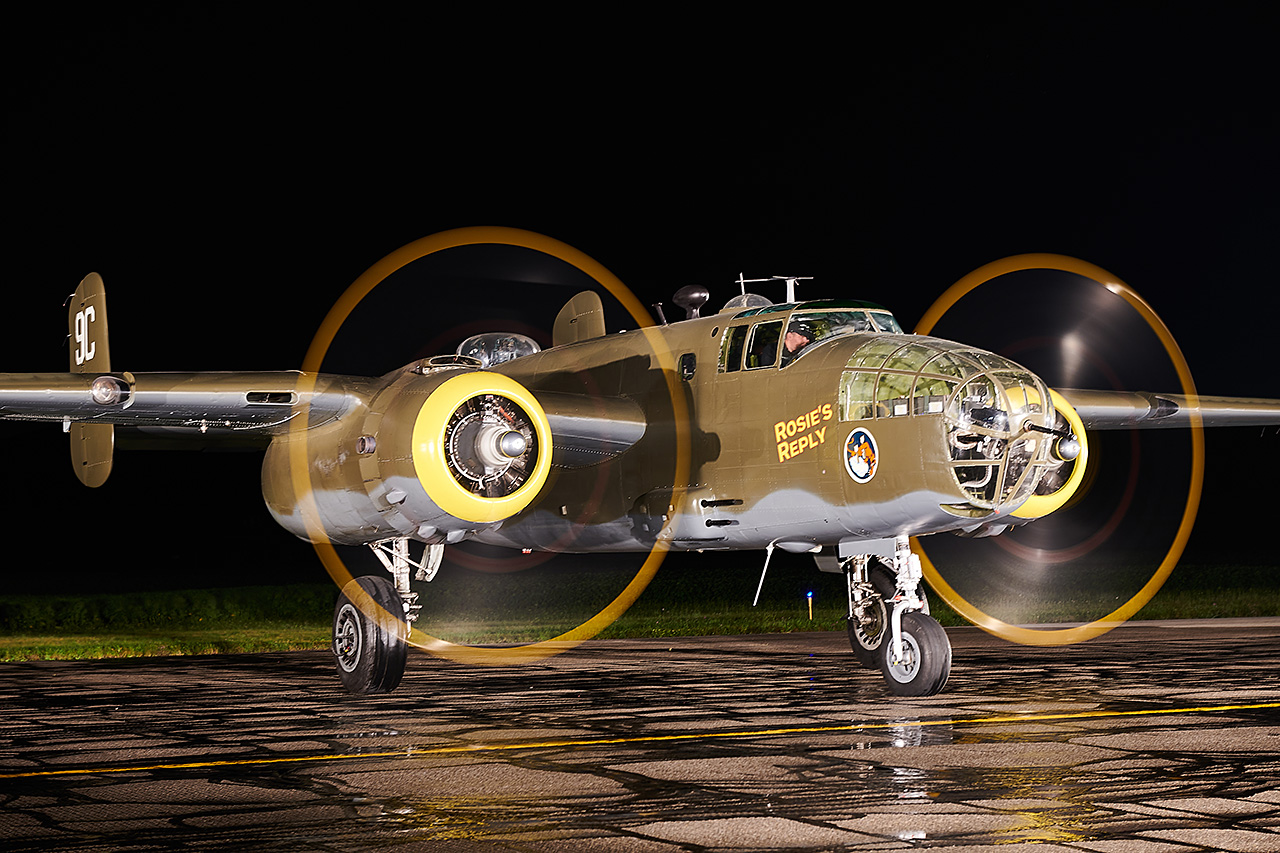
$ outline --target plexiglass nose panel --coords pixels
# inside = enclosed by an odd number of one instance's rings
[[[1000,356],[938,339],[896,335],[879,337],[858,349],[849,360],[840,385],[840,414],[843,421],[929,416],[944,418],[946,425],[946,452],[957,486],[967,502],[978,507],[1002,511],[1015,508],[1034,492],[1038,481],[1059,461],[1049,454],[1052,436],[1041,429],[1055,427],[1055,415],[1046,386],[1032,372]]]

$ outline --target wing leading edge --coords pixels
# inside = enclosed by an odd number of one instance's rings
[[[0,374],[0,419],[63,422],[69,424],[104,424],[184,431],[254,431],[267,435],[282,433],[298,415],[307,412],[309,428],[334,420],[359,402],[345,377],[307,375],[299,371],[251,373],[142,373]]]
[[[1086,429],[1096,430],[1168,428],[1187,428],[1193,426],[1194,415],[1199,414],[1202,426],[1209,427],[1280,425],[1280,400],[1274,399],[1202,396],[1190,397],[1182,395],[1076,389],[1056,389],[1078,413]]]

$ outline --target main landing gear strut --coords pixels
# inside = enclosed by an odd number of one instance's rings
[[[333,646],[338,674],[345,688],[352,693],[362,694],[391,692],[401,682],[406,663],[408,634],[421,609],[417,594],[410,589],[410,569],[417,568],[415,579],[429,581],[434,577],[443,556],[444,545],[428,545],[421,562],[410,560],[407,537],[373,543],[369,546],[392,577],[364,576],[352,579],[344,587],[335,606],[333,632]]]
[[[894,555],[887,563],[874,555],[854,555],[841,561],[848,585],[848,630],[851,647],[860,664],[868,668],[879,668],[891,692],[905,696],[927,696],[941,692],[948,678],[951,664],[951,648],[945,632],[936,620],[929,616],[927,603],[919,589],[922,573],[919,558],[910,552],[908,536],[896,538]]]

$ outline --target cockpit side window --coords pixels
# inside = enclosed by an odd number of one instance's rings
[[[815,326],[809,319],[799,315],[793,315],[788,324],[782,339],[782,347],[780,353],[780,367],[785,368],[796,358],[808,349],[809,345],[816,341],[820,335]]]
[[[755,369],[773,366],[777,362],[779,341],[781,337],[782,321],[759,323],[753,327],[746,357],[746,369]]]

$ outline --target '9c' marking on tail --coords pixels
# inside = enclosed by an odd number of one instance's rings
[[[96,320],[96,313],[95,308],[91,305],[76,313],[75,320],[75,338],[76,346],[75,356],[76,364],[80,365],[94,358],[96,351],[96,343],[89,339],[89,326]]]

